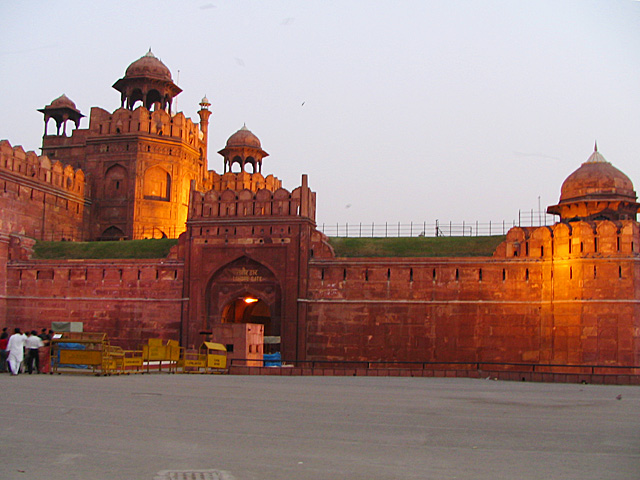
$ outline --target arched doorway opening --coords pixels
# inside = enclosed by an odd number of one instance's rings
[[[256,324],[263,325],[264,345],[263,353],[272,353],[280,351],[282,339],[281,334],[281,304],[282,300],[280,284],[271,270],[264,265],[250,258],[243,256],[219,269],[210,279],[207,287],[206,304],[208,321],[206,331],[216,332],[217,325],[222,326],[230,324]],[[229,332],[228,328],[222,328],[220,332]]]
[[[125,235],[123,231],[117,227],[111,226],[104,231],[98,240],[107,241],[111,241],[124,239]]]
[[[271,325],[271,316],[268,304],[264,301],[248,295],[236,299],[226,304],[222,312],[221,323],[252,323],[264,325],[264,332],[265,336],[273,336]]]

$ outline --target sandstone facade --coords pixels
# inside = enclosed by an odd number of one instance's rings
[[[299,187],[286,191],[276,177],[262,174],[266,154],[258,138],[244,126],[230,137],[222,151],[224,172],[207,171],[208,99],[202,99],[199,124],[170,111],[173,97],[179,93],[167,68],[149,53],[131,65],[116,85],[122,96],[122,107],[112,113],[93,107],[89,127],[66,135],[66,121],[80,122],[81,115],[69,99],[62,97],[43,109],[46,121],[56,120],[56,135],[44,134],[42,157],[0,142],[0,181],[4,182],[0,239],[0,317],[9,326],[46,326],[52,321],[81,321],[86,330],[107,332],[113,342],[132,349],[154,337],[179,340],[183,346],[198,346],[209,332],[229,332],[228,324],[263,324],[268,349],[281,351],[284,361],[451,362],[498,362],[619,366],[640,365],[639,256],[640,226],[636,220],[638,205],[631,181],[596,152],[564,182],[559,204],[548,208],[560,221],[551,227],[513,228],[491,258],[338,258],[315,223],[316,196],[304,174]],[[138,238],[180,235],[178,244],[167,259],[114,261],[39,261],[30,259],[31,239],[56,238],[61,230],[68,231],[68,239]]]

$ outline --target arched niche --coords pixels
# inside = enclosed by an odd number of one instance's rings
[[[110,241],[119,240],[125,238],[124,232],[119,228],[114,226],[110,226],[110,227],[103,231],[102,235],[100,236],[100,240],[106,241]]]
[[[143,188],[143,194],[145,199],[163,201],[170,201],[171,185],[171,175],[161,167],[157,166],[148,169],[145,173]]]
[[[105,187],[104,196],[107,198],[118,198],[127,196],[128,186],[127,177],[128,177],[126,168],[119,164],[115,164],[108,169],[105,173],[104,189]]]

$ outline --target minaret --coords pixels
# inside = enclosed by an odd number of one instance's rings
[[[208,132],[209,118],[212,112],[209,109],[210,103],[205,95],[202,99],[199,105],[202,108],[197,112],[200,118],[200,129],[203,135],[202,142],[204,146],[204,150],[202,153],[203,167],[203,172],[200,172],[204,175],[208,168]]]
[[[202,108],[197,112],[200,117],[200,129],[203,134],[203,140],[205,144],[208,144],[208,130],[209,118],[212,112],[208,109],[211,105],[208,100],[206,96],[204,96],[199,105]]]

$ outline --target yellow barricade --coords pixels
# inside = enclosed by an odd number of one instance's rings
[[[124,373],[124,352],[122,348],[117,346],[106,345],[103,349],[103,363],[102,367],[103,373],[108,374],[119,374]]]
[[[206,355],[206,371],[213,373],[225,373],[227,370],[227,351],[225,346],[218,343],[208,342],[204,342],[200,348],[201,355]]]
[[[207,362],[206,355],[201,354],[194,350],[184,350],[182,358],[178,361],[178,368],[180,368],[183,373],[201,373],[205,371]]]
[[[65,332],[54,334],[50,347],[52,367],[52,373],[60,373],[58,368],[65,368],[67,372],[111,374],[120,370],[121,366],[119,347],[111,347],[108,342],[106,334],[90,332]]]
[[[139,373],[143,373],[143,350],[124,350],[123,366],[124,372],[128,374],[132,372]]]
[[[142,354],[143,362],[146,362],[148,373],[150,370],[151,362],[158,362],[158,371],[162,372],[163,362],[168,362],[169,372],[174,372],[180,359],[181,348],[176,340],[167,340],[165,345],[162,339],[148,339],[147,345],[142,345]]]

